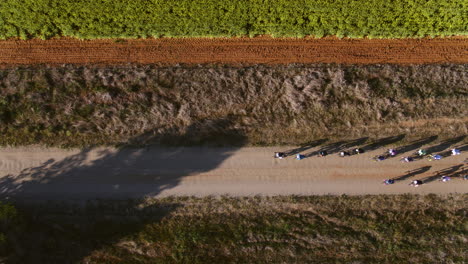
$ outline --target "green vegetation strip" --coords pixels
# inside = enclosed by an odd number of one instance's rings
[[[319,37],[330,35],[351,37],[394,38],[434,36],[466,35],[468,31],[468,2],[463,0],[404,0],[398,1],[376,0],[365,0],[361,1],[351,0],[334,1],[326,0],[238,0],[230,1],[208,0],[179,0],[175,1],[159,0],[136,1],[132,0],[101,0],[97,1],[77,0],[1,0],[0,5],[0,38],[20,37],[24,39],[33,38],[49,38],[59,36],[77,37],[83,39],[108,38],[184,37],[221,37],[267,35],[278,37],[302,37],[308,35]]]
[[[51,203],[19,208],[23,218],[2,226],[2,232],[7,233],[3,252],[12,263],[31,263],[27,260],[45,263],[409,263],[466,263],[466,239],[468,232],[466,194],[455,194],[447,196],[428,195],[364,196],[259,197],[243,198],[168,198],[159,200],[115,202],[102,200],[79,206]]]
[[[367,136],[376,138],[406,134],[406,139],[436,135],[443,137],[467,135],[466,106],[468,102],[468,65],[447,65],[400,66],[394,65],[343,66],[335,65],[302,65],[238,67],[217,65],[160,67],[153,65],[118,67],[94,66],[79,66],[49,67],[45,66],[23,67],[0,70],[0,145],[16,145],[43,144],[57,146],[75,146],[160,143],[174,145],[210,144],[229,145],[261,145],[300,144],[323,138],[343,140]]]

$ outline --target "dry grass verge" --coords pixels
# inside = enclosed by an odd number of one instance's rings
[[[92,145],[167,143],[174,144],[232,143],[233,133],[245,137],[249,145],[300,144],[321,138],[340,139],[367,136],[374,138],[407,133],[407,138],[437,134],[447,137],[467,134],[468,76],[468,65],[428,65],[408,66],[386,65],[346,66],[322,65],[261,66],[241,67],[216,65],[159,67],[154,65],[118,67],[106,66],[73,66],[53,67],[41,66],[0,69],[0,144],[20,145],[37,144],[77,146]]]
[[[234,198],[225,197],[187,198],[169,198],[158,200],[116,202],[112,201],[89,202],[86,206],[78,206],[52,204],[21,208],[27,213],[29,229],[20,240],[23,254],[10,257],[24,263],[31,261],[46,263],[277,263],[463,263],[467,260],[466,247],[468,224],[466,217],[466,194],[454,194],[447,196],[429,195],[425,196],[407,195],[356,196],[266,197]]]

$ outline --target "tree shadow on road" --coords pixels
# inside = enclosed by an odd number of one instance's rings
[[[177,186],[183,178],[198,173],[207,172],[216,168],[247,142],[243,132],[236,129],[228,118],[193,124],[183,133],[159,133],[152,131],[136,137],[132,144],[139,143],[149,144],[157,142],[169,142],[187,144],[204,144],[222,146],[228,144],[232,147],[206,148],[202,146],[192,148],[184,147],[168,147],[154,146],[145,148],[125,147],[114,149],[83,149],[78,153],[59,160],[50,159],[38,166],[25,169],[18,174],[11,174],[0,178],[0,196],[15,201],[42,201],[62,199],[72,201],[76,199],[82,200],[93,199],[123,199],[132,198],[139,199],[160,194]],[[90,223],[90,228],[96,232],[82,232],[77,228],[72,232],[61,226],[59,232],[46,223],[41,227],[33,227],[34,231],[41,234],[34,237],[30,234],[25,234],[20,240],[24,242],[22,251],[17,253],[12,262],[23,263],[78,263],[94,251],[115,244],[123,238],[141,230],[148,222],[156,221],[170,214],[171,210],[163,210],[159,208],[146,208],[160,212],[148,220],[119,225],[112,221],[104,221],[98,211],[93,218],[87,219]],[[36,211],[31,219],[43,219],[48,218],[42,211]],[[135,204],[126,210],[135,210]],[[99,228],[94,225],[102,225],[102,220],[106,224]],[[234,139],[236,147],[231,146]],[[71,213],[72,223],[75,216]],[[55,241],[50,248],[51,240]],[[95,233],[101,229],[103,233]]]
[[[422,174],[430,170],[432,166],[425,166],[420,168],[408,171],[404,175],[393,178],[392,178],[395,182],[400,181],[406,180],[409,178],[416,176],[420,174]]]
[[[75,154],[58,161],[51,159],[38,166],[26,169],[17,175],[9,175],[0,179],[0,191],[2,196],[15,196],[30,193],[47,196],[62,192],[66,188],[71,189],[63,195],[75,194],[80,195],[81,191],[88,192],[103,193],[103,199],[106,193],[111,197],[129,197],[128,194],[136,191],[126,186],[131,183],[143,182],[141,186],[135,186],[138,191],[137,199],[147,195],[156,195],[177,185],[182,177],[214,169],[234,153],[246,142],[246,138],[241,132],[231,128],[229,123],[225,120],[219,120],[211,124],[216,130],[204,127],[201,123],[191,125],[185,134],[156,134],[152,139],[138,140],[147,144],[153,142],[161,143],[169,139],[174,143],[193,144],[207,144],[207,142],[220,146],[229,144],[235,138],[237,147],[223,147],[212,148],[198,147],[194,148],[186,147],[162,147],[158,146],[142,148],[128,147],[121,147],[115,150],[86,148]],[[85,190],[80,189],[82,183],[89,183]]]

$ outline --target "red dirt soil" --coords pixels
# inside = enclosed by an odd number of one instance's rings
[[[302,39],[274,39],[267,37],[237,38],[196,39],[192,38],[176,39],[165,38],[161,39],[113,40],[90,40],[64,39],[42,40],[14,40],[0,41],[0,67],[7,67],[13,65],[38,64],[116,64],[137,63],[146,64],[150,63],[169,64],[183,63],[188,64],[216,63],[237,64],[273,64],[308,63],[372,64],[376,63],[407,64],[468,63],[468,38],[464,37],[425,39],[344,39],[331,38],[315,39],[308,38]]]

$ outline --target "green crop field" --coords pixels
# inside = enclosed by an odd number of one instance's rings
[[[377,0],[358,1],[354,0],[333,1],[327,0],[239,0],[230,1],[208,0],[180,0],[176,1],[158,0],[135,1],[131,0],[102,0],[96,1],[72,0],[3,0],[0,4],[0,39],[19,37],[23,39],[34,38],[48,38],[60,36],[76,37],[84,39],[107,38],[185,37],[220,37],[270,35],[277,37],[302,37],[308,35],[319,37],[330,35],[346,37],[397,38],[435,36],[466,35],[468,31],[468,2],[464,0],[403,0],[399,1]]]

